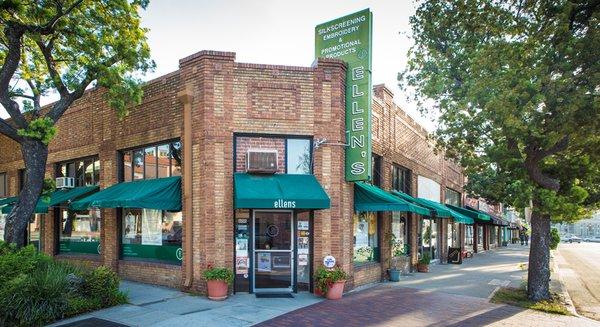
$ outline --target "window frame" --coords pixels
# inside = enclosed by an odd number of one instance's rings
[[[239,172],[236,170],[237,156],[238,156],[237,145],[238,138],[242,137],[257,138],[261,138],[284,139],[284,152],[285,172],[287,175],[288,171],[287,163],[288,161],[288,139],[304,139],[309,140],[309,146],[310,164],[309,175],[314,175],[314,136],[312,135],[279,134],[259,133],[244,133],[234,132],[233,137],[233,173]]]
[[[412,170],[404,166],[394,163],[392,165],[392,189],[411,195],[412,189]],[[402,187],[400,190],[398,187],[400,183],[400,178],[402,176]]]
[[[61,173],[61,168],[63,165],[66,166],[66,176],[62,177],[69,177],[69,170],[68,166],[72,164],[75,168],[75,176],[73,176],[76,187],[95,186],[100,185],[101,175],[99,170],[97,175],[96,173],[96,167],[95,163],[96,161],[100,162],[99,155],[92,155],[88,156],[82,157],[61,161],[54,163],[54,169],[55,167],[54,175],[56,179]],[[85,161],[91,161],[92,171],[92,185],[85,185]],[[83,183],[83,185],[78,185],[78,180],[76,172],[77,168],[75,164],[82,163],[84,167],[83,174],[81,180]],[[101,170],[101,165],[99,164],[98,168]],[[98,176],[98,180],[96,181],[96,175]]]
[[[175,138],[157,142],[126,148],[118,150],[118,178],[119,182],[133,181],[138,180],[146,180],[146,149],[153,147],[156,154],[156,164],[155,171],[156,177],[151,179],[163,178],[167,177],[159,177],[158,160],[158,150],[160,146],[165,145],[169,146],[170,149],[171,144],[179,142],[181,152],[183,149],[183,144],[180,138]],[[143,166],[141,179],[133,179],[135,170],[133,166],[134,160],[134,152],[141,151],[144,164]],[[125,177],[124,157],[127,152],[131,153],[130,159],[132,163],[130,180],[126,180]],[[173,159],[170,155],[169,158],[169,177],[173,177]],[[183,165],[183,157],[182,155],[181,165]]]
[[[461,192],[459,192],[451,188],[447,187],[446,188],[445,194],[444,198],[445,196],[444,202],[445,200],[445,204],[451,204],[453,203],[449,203],[449,199],[448,194],[455,193],[458,195],[458,202],[457,206],[461,207],[462,205],[462,196]],[[452,204],[454,205],[456,205],[456,204]]]

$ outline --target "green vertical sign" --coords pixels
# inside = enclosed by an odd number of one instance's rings
[[[346,89],[346,114],[345,118],[346,132],[345,175],[346,181],[367,181],[371,179],[371,121],[372,87],[371,67],[372,61],[372,14],[369,8],[319,25],[315,28],[315,58],[334,58],[344,60],[347,64]]]

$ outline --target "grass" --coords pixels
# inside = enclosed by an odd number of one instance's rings
[[[553,314],[570,315],[570,313],[561,299],[558,295],[552,294],[552,300],[535,302],[528,299],[526,290],[523,288],[515,288],[505,287],[498,290],[491,299],[491,302],[496,303],[502,303],[525,308],[527,309],[531,309]]]

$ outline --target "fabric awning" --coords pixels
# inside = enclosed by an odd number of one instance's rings
[[[484,215],[486,215],[490,217],[490,220],[487,222],[494,225],[501,226],[506,226],[509,224],[508,223],[504,221],[505,220],[501,218],[492,214],[487,213],[483,211],[479,210],[469,206],[464,206],[468,209],[473,211],[478,212]]]
[[[14,196],[16,197],[9,197],[0,199],[0,207],[11,204],[15,203],[18,199],[18,197]]]
[[[73,210],[84,210],[95,207],[100,208],[140,208],[173,211],[181,211],[182,206],[181,187],[181,176],[170,177],[118,183],[94,194],[74,202],[69,206]]]
[[[416,204],[424,207],[434,212],[435,216],[439,218],[451,218],[452,214],[450,210],[443,205],[427,199],[413,197],[405,193],[397,191],[392,191],[392,195],[393,194],[405,200]],[[427,216],[432,216],[432,214],[428,214]]]
[[[98,191],[99,187],[97,186],[87,186],[83,187],[77,187],[69,189],[63,189],[57,190],[52,193],[49,198],[45,199],[40,198],[37,203],[35,208],[34,213],[42,214],[46,214],[49,208],[57,206],[64,203],[68,204],[69,203],[76,199],[94,192]],[[6,206],[2,208],[2,213],[7,214],[12,210],[14,203],[13,204]]]
[[[326,209],[330,208],[330,200],[327,194],[313,174],[280,174],[262,175],[243,173],[234,173],[234,207],[237,209]]]
[[[480,223],[487,223],[491,222],[491,216],[488,215],[482,212],[476,211],[466,208],[450,205],[446,205],[453,210],[458,212],[468,217],[472,218],[475,222]]]
[[[457,211],[453,210],[446,205],[445,205],[450,211],[452,215],[452,218],[455,222],[460,223],[466,224],[470,225],[475,223],[474,219],[465,215],[464,215]]]
[[[411,212],[423,215],[430,215],[430,211],[427,209],[394,196],[376,186],[362,182],[355,182],[354,199],[354,203],[355,211],[394,211]]]

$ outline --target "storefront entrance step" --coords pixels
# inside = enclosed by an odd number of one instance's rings
[[[256,298],[294,298],[294,296],[290,293],[255,293]]]

